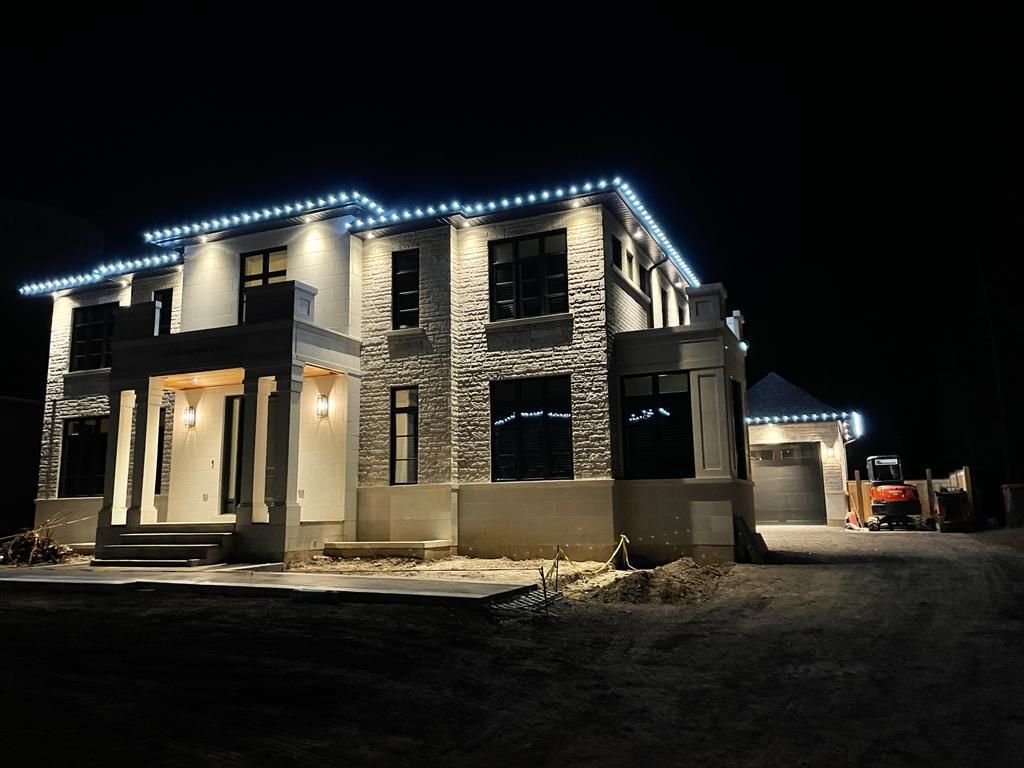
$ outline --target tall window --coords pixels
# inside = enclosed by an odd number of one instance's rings
[[[100,369],[111,366],[111,342],[113,337],[114,315],[117,303],[103,304],[77,307],[73,310],[70,367],[71,371]]]
[[[669,327],[669,289],[663,288],[661,292],[661,303],[662,327]]]
[[[678,478],[695,477],[692,414],[687,372],[622,377],[622,405],[625,473],[627,478]]]
[[[406,250],[392,253],[392,329],[414,328],[419,326],[419,250]]]
[[[612,253],[612,261],[613,265],[621,270],[623,267],[623,253],[621,240],[613,236],[611,237]]]
[[[167,288],[159,290],[153,292],[153,299],[161,304],[159,311],[158,330],[158,335],[165,335],[171,333],[171,320],[173,288]]]
[[[413,387],[391,389],[391,444],[390,481],[392,485],[413,484],[418,483],[418,387]]]
[[[631,280],[635,280],[635,258],[632,252],[627,251],[627,268],[626,273]]]
[[[491,461],[493,481],[560,479],[571,479],[573,475],[570,376],[491,381],[491,407],[492,441]]]
[[[562,230],[489,243],[491,320],[531,317],[568,311],[566,231]]]
[[[649,295],[649,273],[641,266],[638,272],[638,285],[640,289],[645,295]]]
[[[245,322],[245,293],[247,289],[259,286],[283,282],[287,279],[287,248],[278,248],[241,254],[241,276],[239,306],[239,322]]]
[[[686,301],[681,295],[677,294],[678,325],[683,325],[686,315]]]
[[[110,419],[106,415],[100,416],[66,419],[63,424],[63,435],[61,453],[59,492],[59,497],[101,496],[103,493],[107,438]]]

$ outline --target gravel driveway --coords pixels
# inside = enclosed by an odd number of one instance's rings
[[[563,605],[551,620],[507,623],[452,610],[362,605],[325,606],[282,600],[151,594],[0,593],[0,694],[4,761],[45,765],[184,765],[565,766],[569,765],[870,766],[1020,765],[1024,728],[1024,555],[995,537],[903,532],[869,534],[810,527],[762,528],[775,563],[734,567],[712,599],[695,606]]]

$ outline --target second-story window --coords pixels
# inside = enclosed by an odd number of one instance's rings
[[[171,321],[173,290],[172,288],[158,290],[153,292],[153,300],[162,304],[159,310],[158,329],[158,334],[163,335],[170,334],[171,330]]]
[[[663,288],[661,292],[661,303],[662,327],[669,327],[669,292],[667,288]]]
[[[611,241],[612,248],[611,250],[612,256],[611,256],[613,265],[621,270],[623,267],[622,252],[622,243],[619,238],[612,236]]]
[[[565,230],[489,242],[491,321],[568,312],[567,261],[567,243]]]
[[[70,359],[70,371],[92,370],[110,367],[112,356],[111,344],[113,337],[114,313],[118,303],[107,303],[103,304],[76,307],[73,311]]]
[[[287,279],[287,248],[277,248],[241,254],[241,277],[239,307],[239,321],[244,323],[245,315],[245,291],[250,288],[265,285],[283,282]]]
[[[392,329],[415,328],[419,326],[419,250],[406,250],[392,253]]]
[[[635,280],[635,258],[632,252],[627,251],[627,263],[626,274],[631,280]]]

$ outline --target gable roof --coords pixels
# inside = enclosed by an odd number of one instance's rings
[[[770,417],[786,415],[819,414],[837,412],[836,408],[823,402],[774,372],[770,372],[747,391],[747,407],[749,417]]]

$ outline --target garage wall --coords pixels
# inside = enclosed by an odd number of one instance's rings
[[[748,425],[749,442],[751,446],[761,444],[773,445],[783,443],[816,442],[820,444],[823,481],[825,492],[828,525],[843,525],[847,511],[846,492],[846,482],[848,475],[847,455],[838,421],[789,424]],[[827,448],[833,448],[833,457],[828,457]]]

